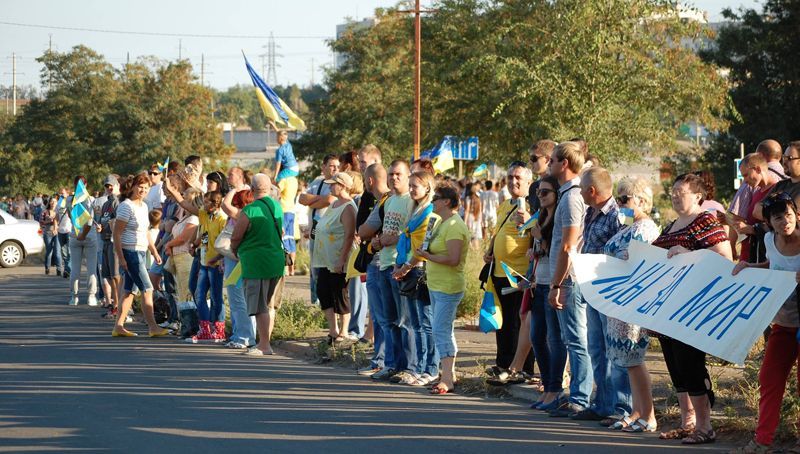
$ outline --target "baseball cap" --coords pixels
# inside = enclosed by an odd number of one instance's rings
[[[345,172],[338,172],[330,179],[324,180],[324,183],[331,184],[342,184],[345,188],[349,189],[353,187],[353,180],[351,176]]]
[[[103,181],[103,186],[110,185],[118,185],[118,181],[116,177],[113,175],[107,175]]]

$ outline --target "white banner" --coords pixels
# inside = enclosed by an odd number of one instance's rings
[[[666,259],[667,250],[637,241],[632,241],[629,250],[630,259],[626,261],[604,255],[590,254],[572,254],[572,261],[577,282],[584,297],[589,304],[605,315],[667,335],[715,356],[739,364],[743,363],[751,347],[795,288],[795,273],[791,272],[749,268],[734,276],[730,275],[734,264],[712,251],[699,250]]]

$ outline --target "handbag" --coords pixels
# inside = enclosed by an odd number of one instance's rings
[[[219,254],[227,258],[232,259],[237,259],[231,248],[231,239],[234,227],[234,223],[228,223],[222,231],[215,240],[214,247]]]
[[[277,220],[275,219],[274,212],[269,204],[262,199],[259,199],[267,208],[273,221],[280,241],[281,247],[284,253],[284,260],[285,266],[290,266],[295,265],[293,261],[290,254],[286,251],[285,246],[282,239],[283,235],[282,228],[278,224]]]
[[[430,299],[426,274],[424,268],[413,268],[399,283],[399,292],[401,296],[416,299],[421,301],[425,304],[430,304]],[[419,273],[418,276],[414,274]]]
[[[373,261],[375,254],[370,247],[370,241],[362,241],[359,246],[358,252],[354,264],[354,268],[362,273],[366,273],[369,264]],[[385,203],[388,198],[388,193],[386,193],[379,202],[378,208],[379,212],[379,217],[382,223],[385,216]]]

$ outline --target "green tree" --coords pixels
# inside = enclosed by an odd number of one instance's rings
[[[168,156],[177,161],[190,154],[196,154],[213,159],[225,159],[233,149],[225,146],[212,118],[210,91],[196,83],[187,62],[167,63],[152,59],[143,59],[118,71],[113,69],[99,54],[84,46],[77,46],[67,53],[47,52],[37,60],[43,64],[42,79],[50,83],[51,88],[43,98],[32,101],[6,130],[0,139],[0,159],[17,164],[22,163],[33,172],[30,180],[21,180],[8,174],[0,174],[0,189],[27,192],[37,183],[47,183],[53,186],[71,184],[74,174],[84,174],[95,186],[108,172],[129,173],[138,171]]]
[[[578,136],[588,139],[591,151],[608,165],[640,158],[644,151],[664,152],[672,149],[679,124],[694,119],[714,129],[724,129],[727,123],[720,117],[726,101],[726,85],[714,66],[701,61],[694,52],[678,43],[703,37],[701,25],[680,19],[674,2],[663,0],[540,0],[530,1],[442,0],[433,5],[437,12],[423,21],[423,147],[430,147],[446,134],[480,136],[483,156],[503,163],[520,156],[535,138],[547,137],[562,140]],[[349,56],[344,68],[328,73],[329,102],[317,106],[311,132],[299,149],[301,154],[318,153],[327,148],[351,148],[373,141],[392,157],[407,157],[410,152],[413,103],[412,20],[394,9],[377,11],[377,24],[370,29],[352,30],[331,44],[333,50]]]
[[[800,35],[797,31],[797,25],[800,20],[800,2],[793,0],[767,0],[759,11],[754,9],[726,10],[722,14],[728,22],[719,31],[715,41],[715,46],[700,54],[704,59],[725,69],[729,80],[731,107],[727,112],[727,117],[731,124],[730,129],[715,139],[704,159],[707,165],[714,170],[717,180],[730,181],[734,175],[733,160],[740,156],[739,143],[744,143],[746,152],[754,151],[758,143],[765,139],[776,139],[782,144],[800,138],[800,92],[797,88],[800,84],[800,71],[797,67],[795,60],[800,53]],[[726,185],[728,191],[732,193],[732,186]]]

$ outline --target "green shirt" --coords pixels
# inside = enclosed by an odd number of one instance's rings
[[[465,263],[467,259],[469,244],[471,236],[468,227],[458,215],[454,215],[444,221],[440,221],[438,226],[434,228],[429,246],[430,255],[448,255],[447,242],[451,240],[462,240],[461,256],[458,265],[454,266],[440,264],[427,260],[426,267],[427,282],[430,290],[450,294],[455,294],[465,292],[466,284],[464,273]]]
[[[281,235],[276,228],[275,222],[282,227],[283,217],[283,212],[279,204],[268,196],[255,201],[242,209],[242,213],[247,216],[250,224],[238,249],[238,255],[242,265],[242,278],[247,279],[269,279],[284,276],[285,261]]]

